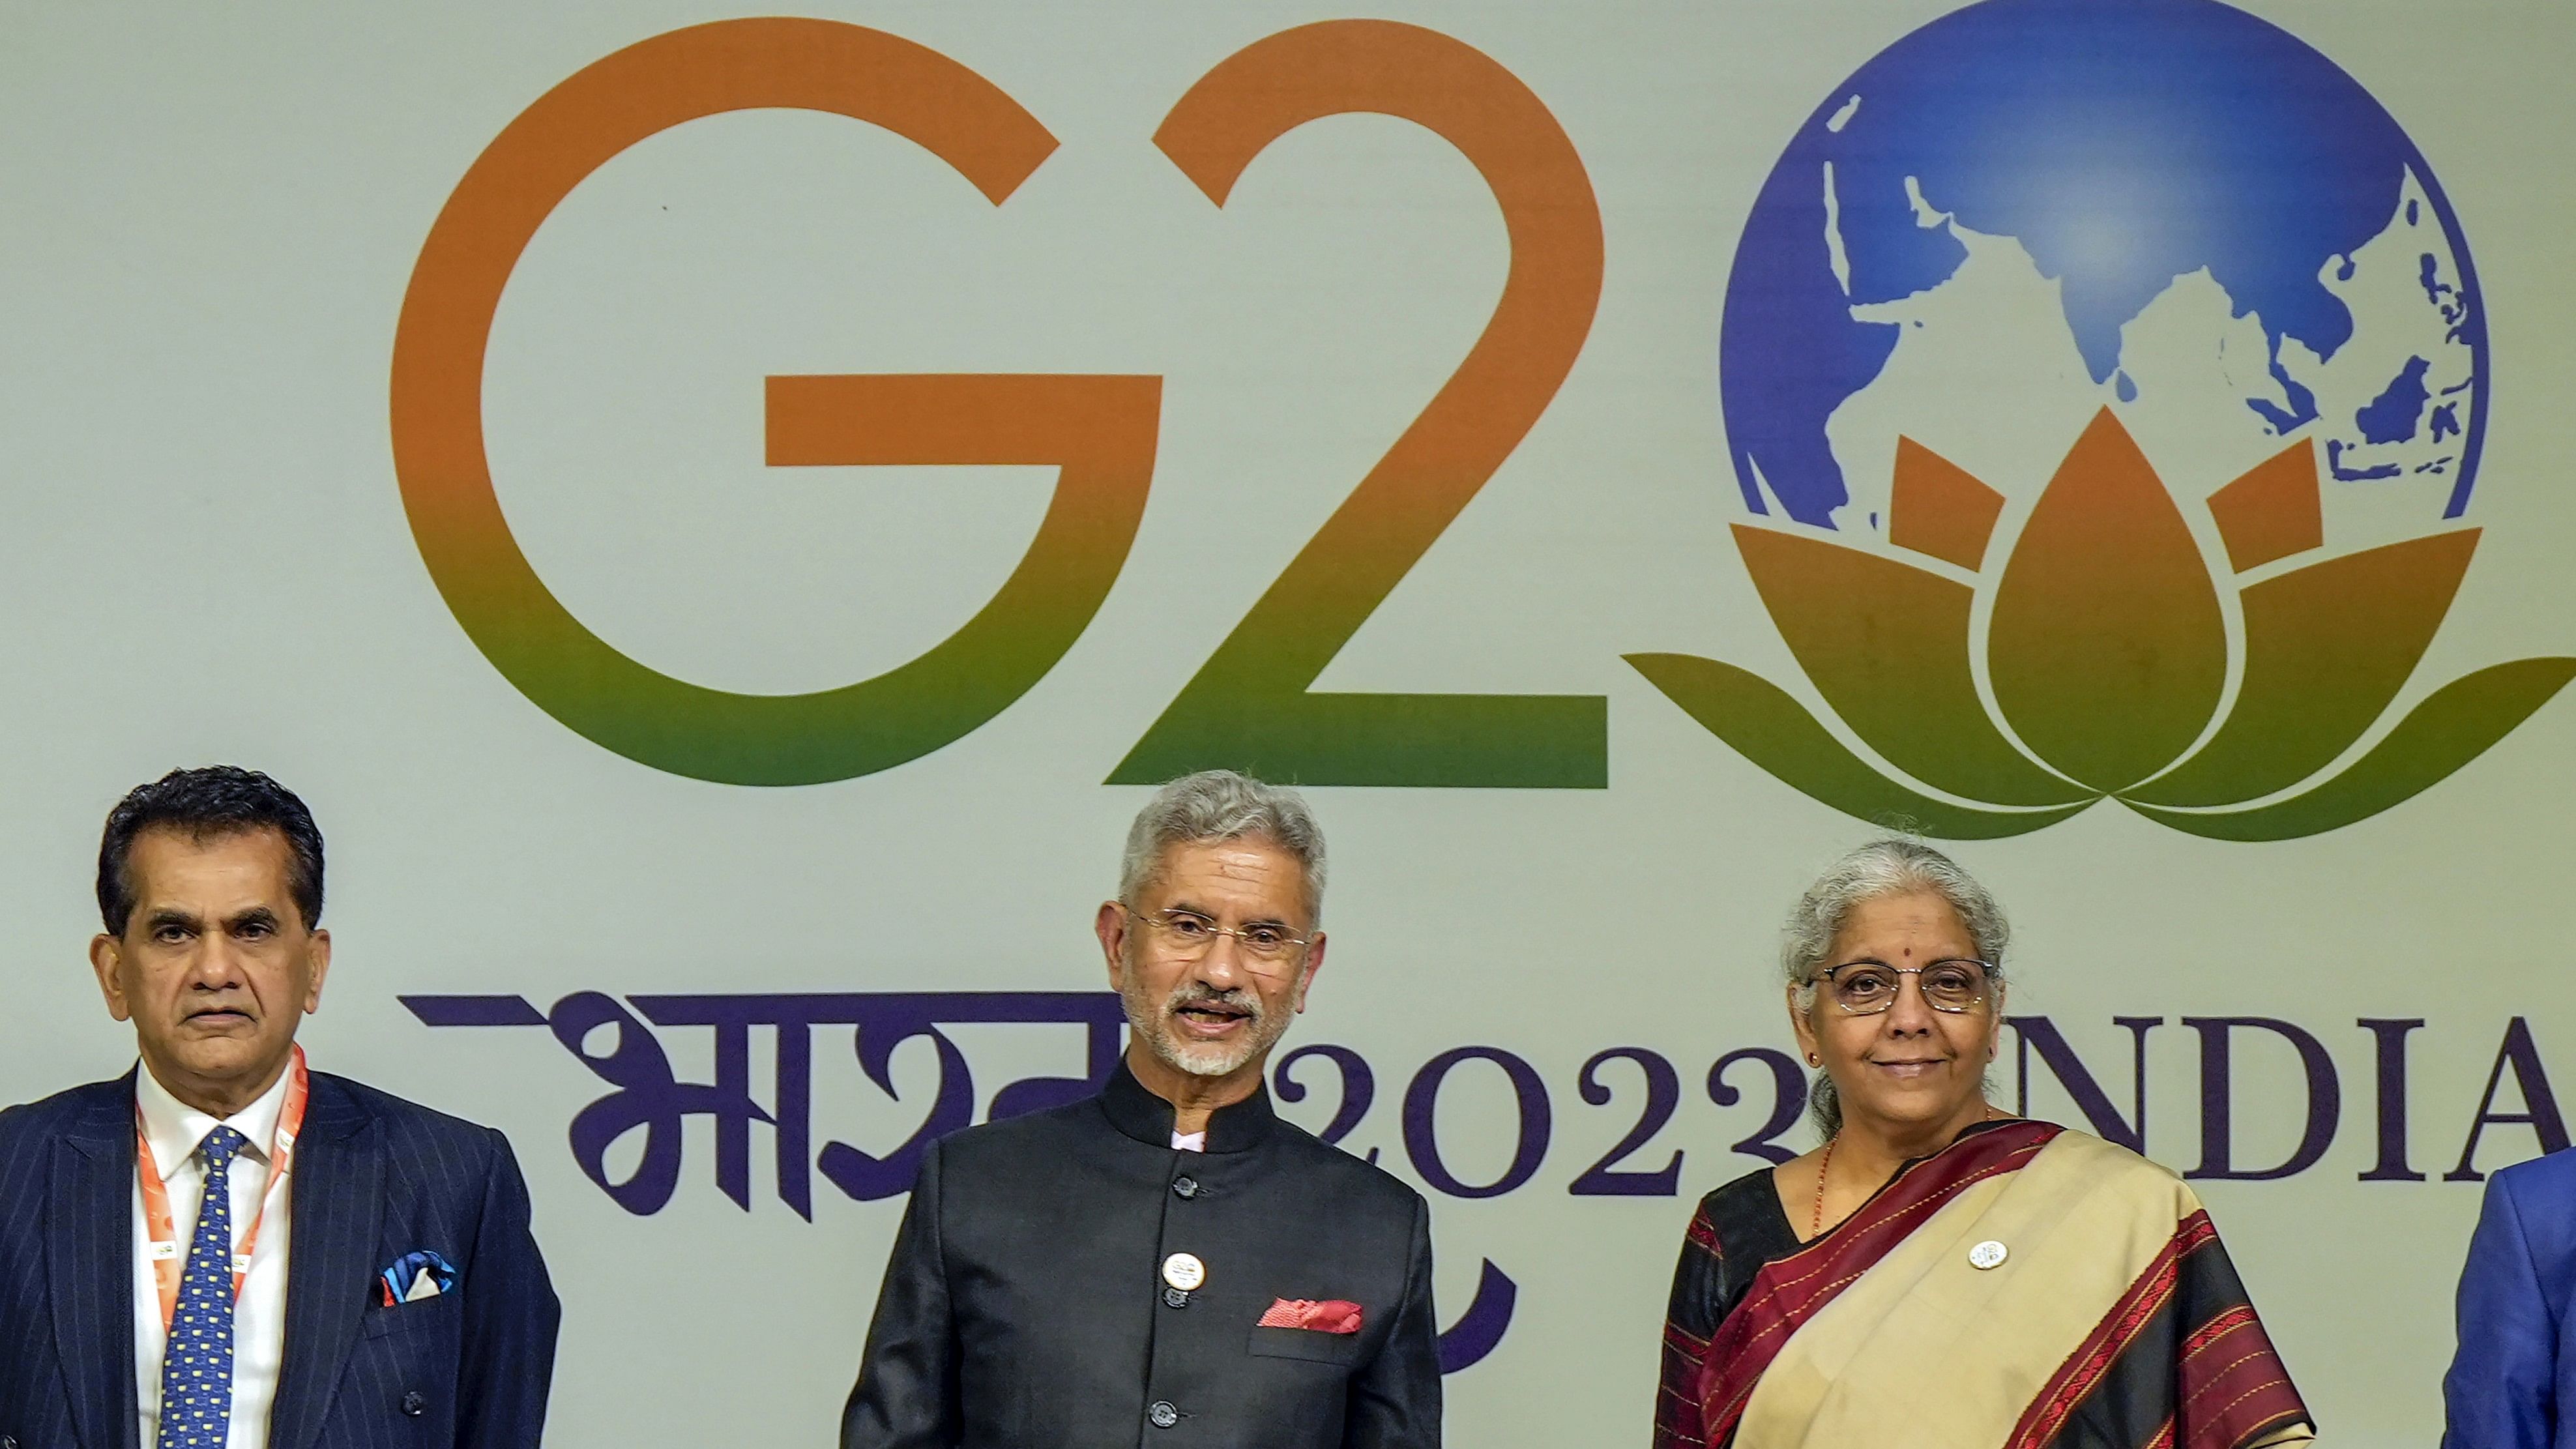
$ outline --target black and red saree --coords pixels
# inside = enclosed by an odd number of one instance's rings
[[[2117,1449],[2249,1449],[2312,1440],[2309,1418],[2195,1194],[2169,1171],[2102,1140],[2045,1123],[2013,1120],[1974,1126],[1942,1151],[1907,1164],[1849,1220],[1809,1245],[1797,1242],[1766,1169],[1706,1197],[1687,1232],[1664,1339],[1655,1449],[1806,1449],[1896,1443],[2004,1449],[2081,1445]]]

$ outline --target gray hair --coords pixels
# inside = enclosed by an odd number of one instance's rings
[[[2010,929],[2000,905],[1975,878],[1944,854],[1912,838],[1892,837],[1866,843],[1838,859],[1804,892],[1790,914],[1783,931],[1782,966],[1786,983],[1796,991],[1797,1010],[1805,1014],[1814,1006],[1816,973],[1826,965],[1833,943],[1854,910],[1867,901],[1925,892],[1942,898],[1958,916],[1992,981],[2002,982]],[[1819,1071],[1810,1091],[1810,1116],[1827,1139],[1839,1131],[1843,1118],[1832,1078]]]
[[[1137,815],[1127,837],[1119,885],[1120,900],[1133,901],[1159,871],[1166,850],[1177,845],[1261,837],[1296,859],[1302,868],[1311,928],[1321,924],[1326,871],[1325,839],[1301,795],[1293,789],[1270,785],[1232,770],[1208,770],[1181,777],[1162,786]]]

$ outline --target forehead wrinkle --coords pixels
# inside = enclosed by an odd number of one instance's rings
[[[1256,919],[1284,923],[1294,914],[1313,915],[1312,903],[1306,900],[1306,877],[1293,858],[1263,837],[1246,837],[1241,839],[1177,844],[1168,849],[1152,882],[1153,891],[1169,893],[1164,909],[1186,909],[1213,919],[1222,915],[1194,893],[1198,890],[1231,888],[1260,898]],[[1183,904],[1184,892],[1199,904]]]

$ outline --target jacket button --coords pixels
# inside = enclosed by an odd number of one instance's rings
[[[427,1398],[418,1391],[406,1392],[398,1405],[405,1415],[415,1417],[422,1416],[427,1406]],[[0,1449],[6,1449],[6,1446],[0,1446]]]
[[[18,1449],[18,1442],[14,1437],[6,1435],[0,1435],[0,1449]]]
[[[1188,1307],[1190,1296],[1188,1292],[1176,1287],[1167,1287],[1164,1291],[1164,1301],[1170,1308],[1179,1309]],[[0,1449],[5,1449],[4,1445]]]
[[[1184,1200],[1194,1199],[1199,1191],[1199,1185],[1193,1177],[1184,1175],[1175,1179],[1172,1185],[1172,1190],[1176,1196]]]
[[[1178,1422],[1180,1415],[1176,1407],[1167,1401],[1157,1401],[1150,1406],[1148,1413],[1149,1418],[1156,1427],[1168,1429],[1172,1427]]]

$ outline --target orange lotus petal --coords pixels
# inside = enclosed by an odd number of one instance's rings
[[[2219,602],[2196,541],[2158,476],[2108,409],[2102,410],[2058,469],[2017,541],[1998,587],[1989,640],[1994,695],[2023,741],[2059,771],[2105,792],[2128,786],[2168,764],[2197,738],[2218,701],[2225,680],[2226,644]]]
[[[2393,699],[2429,645],[2472,558],[2479,531],[2472,529],[2434,535],[2314,564],[2249,587],[2243,594],[2247,650],[2245,677],[2230,717],[2206,746],[2168,776],[2122,793],[2129,798],[2162,805],[2209,806],[2239,803],[2285,789],[2321,769],[2357,740]]]
[[[2312,440],[2302,440],[2212,494],[2208,501],[2232,565],[2240,572],[2323,545],[2322,511]]]
[[[2002,495],[1966,471],[1902,435],[1897,442],[1887,537],[1892,544],[1975,571],[1980,565],[2005,501]]]
[[[1895,560],[1798,534],[1737,525],[1733,532],[1747,568],[1784,639],[1830,707],[1887,760],[1926,783],[1965,797],[2001,805],[2053,805],[2091,798],[2097,794],[2053,777],[2017,751],[1992,724],[1975,690],[1968,653],[1970,588]]]

